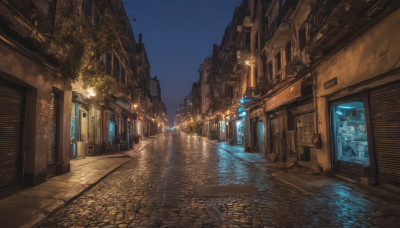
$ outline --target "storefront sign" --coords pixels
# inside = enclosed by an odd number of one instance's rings
[[[336,77],[324,83],[324,88],[327,89],[331,88],[332,87],[337,85],[337,79]]]
[[[302,80],[299,80],[293,84],[276,95],[267,100],[266,101],[265,106],[265,110],[266,112],[271,111],[280,106],[295,100],[297,98],[301,97],[301,86]]]
[[[130,111],[131,108],[131,104],[124,101],[118,98],[115,103],[119,106],[127,110],[128,111]]]

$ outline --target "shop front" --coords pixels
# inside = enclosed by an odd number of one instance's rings
[[[251,140],[251,144],[250,142],[251,147],[250,150],[252,151],[256,151],[261,153],[265,153],[264,143],[265,139],[265,128],[264,119],[265,117],[264,112],[264,108],[260,108],[258,105],[257,107],[253,109],[250,113],[250,124]]]
[[[239,145],[244,145],[245,127],[245,121],[247,113],[245,108],[243,107],[239,107],[237,110],[236,118],[235,123],[235,132],[236,144]]]
[[[368,129],[370,128],[368,119],[365,117],[368,115],[366,107],[366,101],[365,97],[362,93],[361,95],[343,99],[338,101],[333,101],[330,105],[331,127],[332,135],[331,139],[333,162],[333,168],[335,172],[349,176],[359,178],[363,176],[363,172],[366,172],[369,168],[374,159],[370,151],[370,142],[372,142],[372,136],[368,134]]]
[[[234,127],[234,122],[235,116],[233,115],[229,115],[229,114],[225,116],[225,133],[226,141],[232,145],[234,144],[234,136],[235,132]]]
[[[393,82],[376,87],[357,95],[353,95],[330,102],[330,121],[332,156],[332,163],[334,172],[356,178],[369,178],[368,183],[388,184],[394,186],[400,186],[400,168],[399,164],[400,156],[400,120],[399,116],[400,104],[400,81],[393,81]]]
[[[308,96],[308,91],[304,89],[306,80],[300,79],[278,93],[265,100],[266,124],[266,140],[267,144],[266,149],[266,153],[271,155],[272,161],[278,160],[285,161],[289,159],[297,160],[295,150],[295,128],[294,117],[291,111],[294,105]]]
[[[244,119],[240,119],[236,120],[236,135],[235,133],[236,139],[236,144],[239,145],[243,145],[244,143]]]

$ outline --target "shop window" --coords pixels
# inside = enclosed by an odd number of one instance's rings
[[[112,142],[114,139],[116,135],[115,128],[116,128],[115,123],[113,119],[114,118],[110,118],[109,120],[108,133],[108,142],[111,143],[112,143]]]
[[[362,99],[356,100],[356,101],[334,105],[331,108],[333,134],[334,136],[333,141],[335,149],[335,156],[336,160],[367,165],[369,165],[369,156],[367,136],[365,113],[364,103]]]
[[[243,144],[244,130],[244,121],[243,119],[241,120],[237,120],[236,123],[236,132],[237,144],[239,145]]]

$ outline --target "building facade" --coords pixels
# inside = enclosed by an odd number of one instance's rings
[[[254,0],[244,0],[240,6],[235,9],[231,23],[226,29],[220,45],[214,45],[212,55],[203,62],[200,73],[200,89],[201,110],[204,122],[202,135],[235,145],[242,145],[246,151],[264,153],[272,161],[295,163],[312,168],[316,172],[320,172],[353,178],[365,183],[400,187],[399,156],[399,103],[397,98],[399,94],[399,45],[397,41],[400,34],[395,28],[399,23],[399,4],[395,1],[378,0],[362,2],[299,0],[274,0],[270,1]]]
[[[162,131],[166,125],[166,109],[161,97],[161,87],[157,78],[150,79],[150,67],[140,33],[137,44],[122,1],[118,0],[99,1],[95,0],[64,0],[52,1],[42,0],[32,1],[18,0],[14,1],[2,0],[0,4],[1,25],[0,30],[0,55],[2,59],[0,66],[0,196],[15,192],[19,187],[39,184],[56,175],[70,171],[70,160],[75,158],[130,149],[137,138],[153,135]],[[116,82],[115,90],[107,95],[83,84],[82,74],[68,75],[63,71],[66,52],[61,45],[57,45],[56,24],[65,18],[64,9],[71,5],[74,16],[94,27],[107,9],[116,24],[117,39],[111,51],[99,55],[106,71]]]
[[[2,60],[0,64],[0,180],[0,192],[16,189],[20,186],[33,185],[44,182],[47,178],[70,171],[69,141],[70,121],[70,112],[72,93],[70,82],[64,75],[60,75],[59,69],[56,63],[60,57],[58,53],[58,47],[52,45],[51,36],[47,35],[52,33],[57,5],[44,1],[36,1],[31,4],[26,1],[0,1],[1,28],[0,55]]]

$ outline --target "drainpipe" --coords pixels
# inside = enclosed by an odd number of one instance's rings
[[[316,82],[316,73],[314,70],[312,73],[312,77],[313,83],[312,85],[313,89],[313,94],[314,112],[314,134],[318,134],[318,110],[317,99]]]

